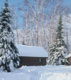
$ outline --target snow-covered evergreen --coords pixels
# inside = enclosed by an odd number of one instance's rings
[[[56,39],[54,43],[51,47],[50,50],[49,63],[49,64],[56,65],[60,65],[64,63],[65,62],[66,62],[65,56],[67,51],[65,42],[64,41],[63,33],[63,29],[62,25],[63,27],[62,22],[62,17],[60,15],[60,17],[57,30]]]
[[[11,17],[9,8],[8,4],[8,0],[6,0],[6,1],[0,15],[0,66],[5,72],[5,70],[9,72],[11,71],[10,66],[11,68],[10,63],[12,66],[12,63],[14,67],[15,67],[16,69],[19,64],[18,50],[17,49],[14,43],[14,35],[11,29]]]

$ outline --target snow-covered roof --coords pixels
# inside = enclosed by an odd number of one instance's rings
[[[20,45],[16,45],[19,51],[19,56],[32,57],[48,57],[48,53],[46,52],[44,48],[36,46],[32,46]]]
[[[70,53],[65,57],[67,58],[71,57],[71,53]]]

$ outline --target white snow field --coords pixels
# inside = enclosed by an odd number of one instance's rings
[[[4,72],[0,72],[0,80],[71,80],[71,66],[32,66],[26,67],[28,66],[25,66],[21,67],[21,68],[11,72],[11,73]]]

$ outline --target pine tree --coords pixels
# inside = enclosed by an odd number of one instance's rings
[[[11,71],[11,65],[12,63],[14,67],[15,67],[16,69],[19,64],[18,50],[17,49],[14,43],[14,36],[13,32],[11,28],[11,22],[12,24],[11,19],[10,12],[8,4],[8,0],[6,0],[5,4],[4,5],[3,9],[0,16],[0,24],[1,22],[0,27],[0,67],[5,71],[11,72],[9,71]]]
[[[65,57],[67,49],[66,50],[66,45],[64,41],[63,30],[62,20],[62,16],[60,16],[58,25],[56,33],[57,33],[56,36],[56,40],[50,49],[50,55],[49,60],[49,64],[52,64],[55,65],[53,64],[58,65],[62,64],[66,61]]]
[[[51,45],[49,52],[50,53],[48,59],[48,64],[50,65],[54,65],[55,61],[54,55],[56,50],[56,44],[55,41],[53,45]]]

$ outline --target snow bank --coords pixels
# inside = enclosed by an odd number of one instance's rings
[[[41,75],[40,80],[71,80],[71,73],[50,73],[52,72],[49,73],[45,72]]]
[[[39,66],[35,67],[37,66],[33,66],[27,67],[28,66],[25,66],[21,67],[21,68],[14,71],[10,73],[2,72],[0,74],[0,80],[71,80],[71,66]]]
[[[31,67],[33,66],[29,67],[25,67],[27,66],[21,68],[20,67],[19,72],[24,72],[30,75],[31,78],[28,80],[71,80],[71,66],[40,66],[34,67],[36,66]]]
[[[0,80],[31,80],[31,76],[25,73],[0,73]]]

